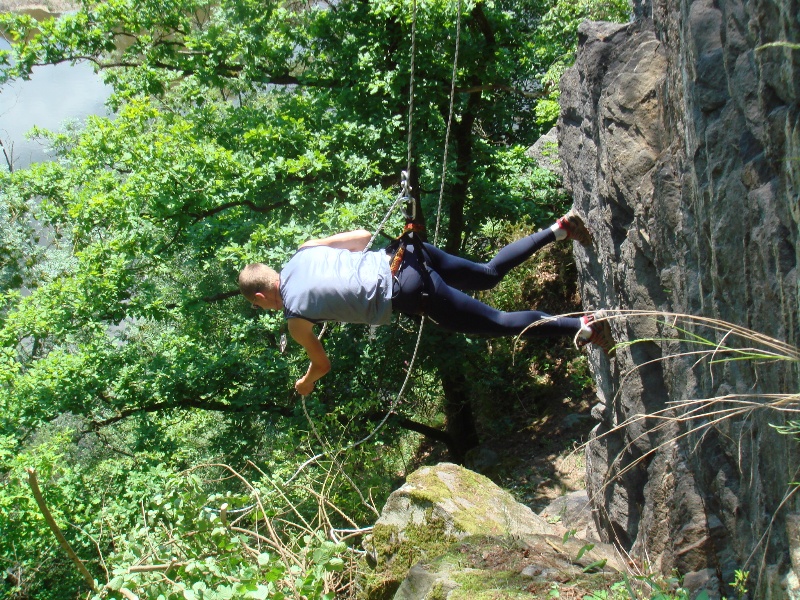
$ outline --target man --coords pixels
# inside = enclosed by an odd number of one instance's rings
[[[598,344],[609,356],[613,354],[613,341],[604,311],[578,317],[553,317],[538,311],[502,312],[483,303],[463,292],[491,289],[513,268],[526,260],[539,249],[555,241],[573,239],[585,245],[591,243],[591,236],[577,213],[572,210],[549,228],[516,241],[504,248],[488,263],[477,263],[448,254],[429,244],[406,244],[396,275],[390,269],[391,256],[386,251],[363,252],[372,236],[369,231],[357,230],[305,242],[280,273],[261,263],[247,265],[239,275],[240,292],[256,307],[268,310],[283,309],[291,336],[305,349],[310,360],[309,370],[294,385],[301,396],[310,394],[316,382],[332,368],[323,346],[312,330],[315,323],[333,321],[379,325],[388,324],[392,311],[415,315],[423,314],[445,329],[461,333],[494,337],[521,335],[547,337],[574,335],[576,345]]]

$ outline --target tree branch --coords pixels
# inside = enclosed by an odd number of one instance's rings
[[[208,303],[212,303],[228,299],[239,295],[240,291],[238,289],[225,292],[221,292],[210,296],[206,296],[201,298],[202,301]]]
[[[45,520],[64,551],[66,552],[91,589],[96,592],[97,590],[94,579],[88,570],[69,544],[60,529],[48,508],[37,481],[36,472],[34,468],[27,468],[28,478],[28,482],[38,506]]]
[[[184,566],[188,563],[182,562],[169,562],[171,563],[148,565],[136,565],[128,567],[128,573],[148,573],[160,571],[166,572],[174,568],[179,568]]]
[[[264,206],[259,206],[249,200],[243,200],[239,201],[232,201],[204,211],[192,213],[192,212],[183,213],[194,218],[196,222],[224,211],[230,208],[241,206],[245,206],[258,213],[267,213],[289,203],[285,200]],[[172,215],[171,218],[175,218],[182,215]]]
[[[488,46],[493,48],[496,44],[496,38],[492,27],[484,11],[481,3],[477,3],[471,13],[471,16],[474,22],[483,36]]]
[[[14,168],[13,167],[13,143],[12,145],[10,155],[0,138],[0,149],[2,149],[2,152],[9,169],[9,172],[13,172]]]
[[[218,293],[213,295],[200,298],[200,301],[208,303],[213,303],[229,299],[238,296],[241,292],[237,289]],[[170,310],[175,308],[179,305],[176,303],[169,303],[164,306]]]
[[[48,61],[31,63],[30,67],[53,65],[66,62],[87,61],[95,65],[100,69],[131,68],[143,67],[145,61],[126,60],[104,61],[94,56],[79,54]],[[259,83],[280,86],[304,86],[326,88],[336,88],[338,84],[331,80],[309,80],[286,74],[275,75],[265,74],[265,77],[258,79]],[[161,61],[154,61],[147,64],[152,67],[182,74],[186,76],[196,75],[198,70],[179,64],[173,64]],[[243,66],[221,63],[212,68],[215,74],[224,77],[235,77],[243,70]]]
[[[484,84],[468,87],[456,87],[455,90],[458,93],[469,94],[480,93],[486,91],[503,91],[529,98],[540,98],[546,95],[546,91],[531,92],[527,92],[521,89],[505,84]]]
[[[401,428],[419,433],[435,441],[442,442],[450,448],[453,442],[452,437],[446,432],[412,420],[405,417],[398,416],[395,421]]]
[[[176,402],[159,402],[149,405],[124,409],[120,411],[114,416],[102,420],[90,422],[90,431],[94,431],[114,424],[136,414],[143,413],[151,413],[173,409],[197,409],[230,413],[239,413],[260,412],[275,413],[288,418],[294,414],[294,410],[290,408],[282,408],[272,404],[232,405],[221,402],[190,399],[184,399]]]

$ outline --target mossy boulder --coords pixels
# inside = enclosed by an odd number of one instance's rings
[[[565,542],[557,536],[537,535],[523,539],[515,537],[470,536],[450,547],[446,553],[434,559],[422,561],[412,567],[394,595],[394,600],[504,600],[554,597],[571,598],[582,598],[599,591],[608,590],[620,579],[613,549],[604,545],[587,550],[586,544],[573,538]]]
[[[391,494],[371,535],[363,543],[375,569],[375,575],[367,585],[369,598],[389,598],[393,596],[412,567],[422,560],[432,560],[447,553],[448,549],[468,536],[518,537],[546,534],[550,530],[547,522],[484,476],[453,464],[443,463],[435,466],[423,468],[411,474],[403,486]]]

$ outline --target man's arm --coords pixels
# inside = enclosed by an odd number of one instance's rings
[[[313,246],[327,246],[340,249],[346,249],[355,252],[359,252],[364,250],[372,236],[371,232],[361,229],[337,234],[332,236],[320,239],[306,241],[301,247],[302,248]]]
[[[290,318],[288,322],[288,330],[291,335],[305,350],[310,360],[310,364],[307,373],[296,382],[295,389],[303,396],[310,394],[314,388],[315,382],[331,370],[331,364],[322,344],[313,331],[313,324],[309,321],[299,318]]]

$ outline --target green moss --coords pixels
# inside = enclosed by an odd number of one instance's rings
[[[468,509],[456,509],[452,511],[452,524],[455,530],[471,534],[482,533],[501,534],[506,533],[497,528],[487,531],[487,521],[480,516],[493,512],[498,502],[511,504],[515,502],[512,496],[499,488],[485,476],[455,465],[444,467],[440,465],[437,469],[423,469],[412,474],[407,481],[414,486],[407,495],[416,503],[435,505],[459,498],[467,499],[475,507]],[[440,473],[453,477],[452,488],[441,479]]]
[[[523,548],[515,536],[509,536],[508,522],[527,517],[508,493],[501,490],[483,476],[454,465],[440,465],[435,469],[422,469],[409,476],[408,484],[389,511],[404,511],[410,506],[411,514],[392,515],[398,524],[376,523],[368,547],[375,560],[375,570],[365,578],[363,587],[369,600],[382,600],[393,595],[414,565],[421,562],[444,573],[449,573],[470,565],[472,569],[453,580],[462,591],[450,592],[437,583],[425,600],[438,600],[438,596],[450,594],[450,598],[501,598],[534,597],[527,589],[539,582],[520,574]],[[479,578],[469,572],[482,574]]]
[[[436,582],[425,598],[425,600],[447,600],[447,591],[444,586],[441,582]]]
[[[437,504],[442,501],[462,494],[472,501],[475,493],[480,490],[489,490],[496,493],[499,488],[487,478],[479,474],[455,465],[445,467],[440,465],[438,469],[424,469],[414,472],[408,479],[408,483],[414,486],[411,496],[433,504]],[[456,489],[451,490],[445,482],[439,477],[437,473],[446,473],[453,476]]]
[[[402,534],[396,526],[378,524],[374,526],[372,543],[374,547],[378,569],[390,568],[391,570],[402,569],[408,570],[420,560],[434,558],[442,553],[458,539],[448,534],[446,524],[440,519],[433,518],[430,510],[426,515],[425,522],[421,524],[410,524],[406,526]]]
[[[531,579],[520,575],[519,573],[507,571],[474,571],[454,575],[454,579],[460,587],[452,591],[448,600],[483,600],[529,598],[535,597],[526,590],[531,583]]]
[[[431,560],[445,553],[450,546],[458,541],[455,537],[447,534],[445,524],[439,519],[432,518],[432,510],[428,510],[423,525],[409,524],[405,529],[401,539],[400,532],[396,526],[376,524],[372,534],[372,543],[377,561],[376,572],[365,584],[368,598],[375,600],[390,596],[383,595],[386,590],[391,590],[392,596],[412,567],[421,560]]]

